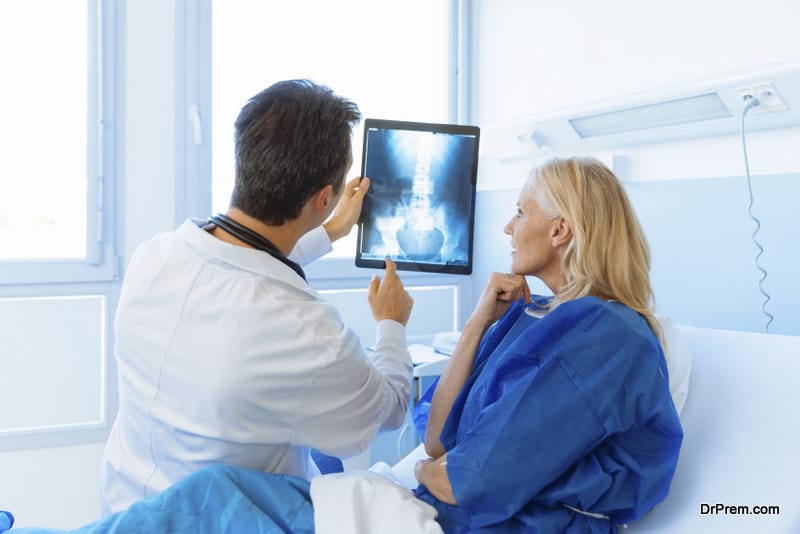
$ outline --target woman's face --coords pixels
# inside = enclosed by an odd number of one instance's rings
[[[504,232],[511,236],[512,254],[511,272],[516,274],[536,276],[544,281],[551,289],[555,290],[553,284],[558,286],[562,278],[561,255],[561,249],[556,238],[558,234],[560,218],[549,219],[545,214],[535,199],[530,181],[523,188],[520,194],[517,206],[517,212],[505,227]]]

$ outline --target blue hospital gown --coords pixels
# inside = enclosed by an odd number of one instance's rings
[[[487,333],[479,346],[473,371],[453,406],[440,438],[448,453],[446,469],[458,506],[441,503],[421,485],[415,493],[438,510],[438,520],[446,532],[606,533],[643,515],[666,497],[676,466],[683,433],[669,390],[667,368],[661,347],[644,319],[625,305],[587,296],[562,304],[539,320],[526,314],[524,302],[515,303]],[[576,512],[566,506],[609,517],[603,518]]]

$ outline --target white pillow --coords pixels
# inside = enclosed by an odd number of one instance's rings
[[[682,338],[677,327],[669,317],[656,313],[656,318],[661,325],[664,342],[665,357],[668,368],[670,391],[674,404],[680,416],[688,396],[691,367],[691,353],[686,343]]]

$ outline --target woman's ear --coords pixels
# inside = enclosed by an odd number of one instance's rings
[[[563,217],[559,217],[554,220],[551,229],[551,242],[554,247],[559,247],[568,243],[572,237],[572,232],[571,228],[567,222]]]

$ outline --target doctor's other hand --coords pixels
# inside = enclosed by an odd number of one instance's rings
[[[470,318],[471,320],[480,322],[483,326],[487,326],[495,322],[510,306],[514,302],[522,298],[529,303],[531,299],[530,289],[524,276],[507,273],[495,273],[491,274],[487,283]]]
[[[373,315],[376,321],[392,319],[406,326],[414,301],[405,289],[397,273],[396,265],[392,260],[387,258],[383,282],[376,274],[371,280],[368,293],[368,301]]]
[[[358,220],[361,212],[364,198],[370,186],[370,180],[366,177],[363,178],[357,177],[349,181],[345,186],[332,216],[323,225],[330,238],[331,243],[349,234],[352,228]]]

